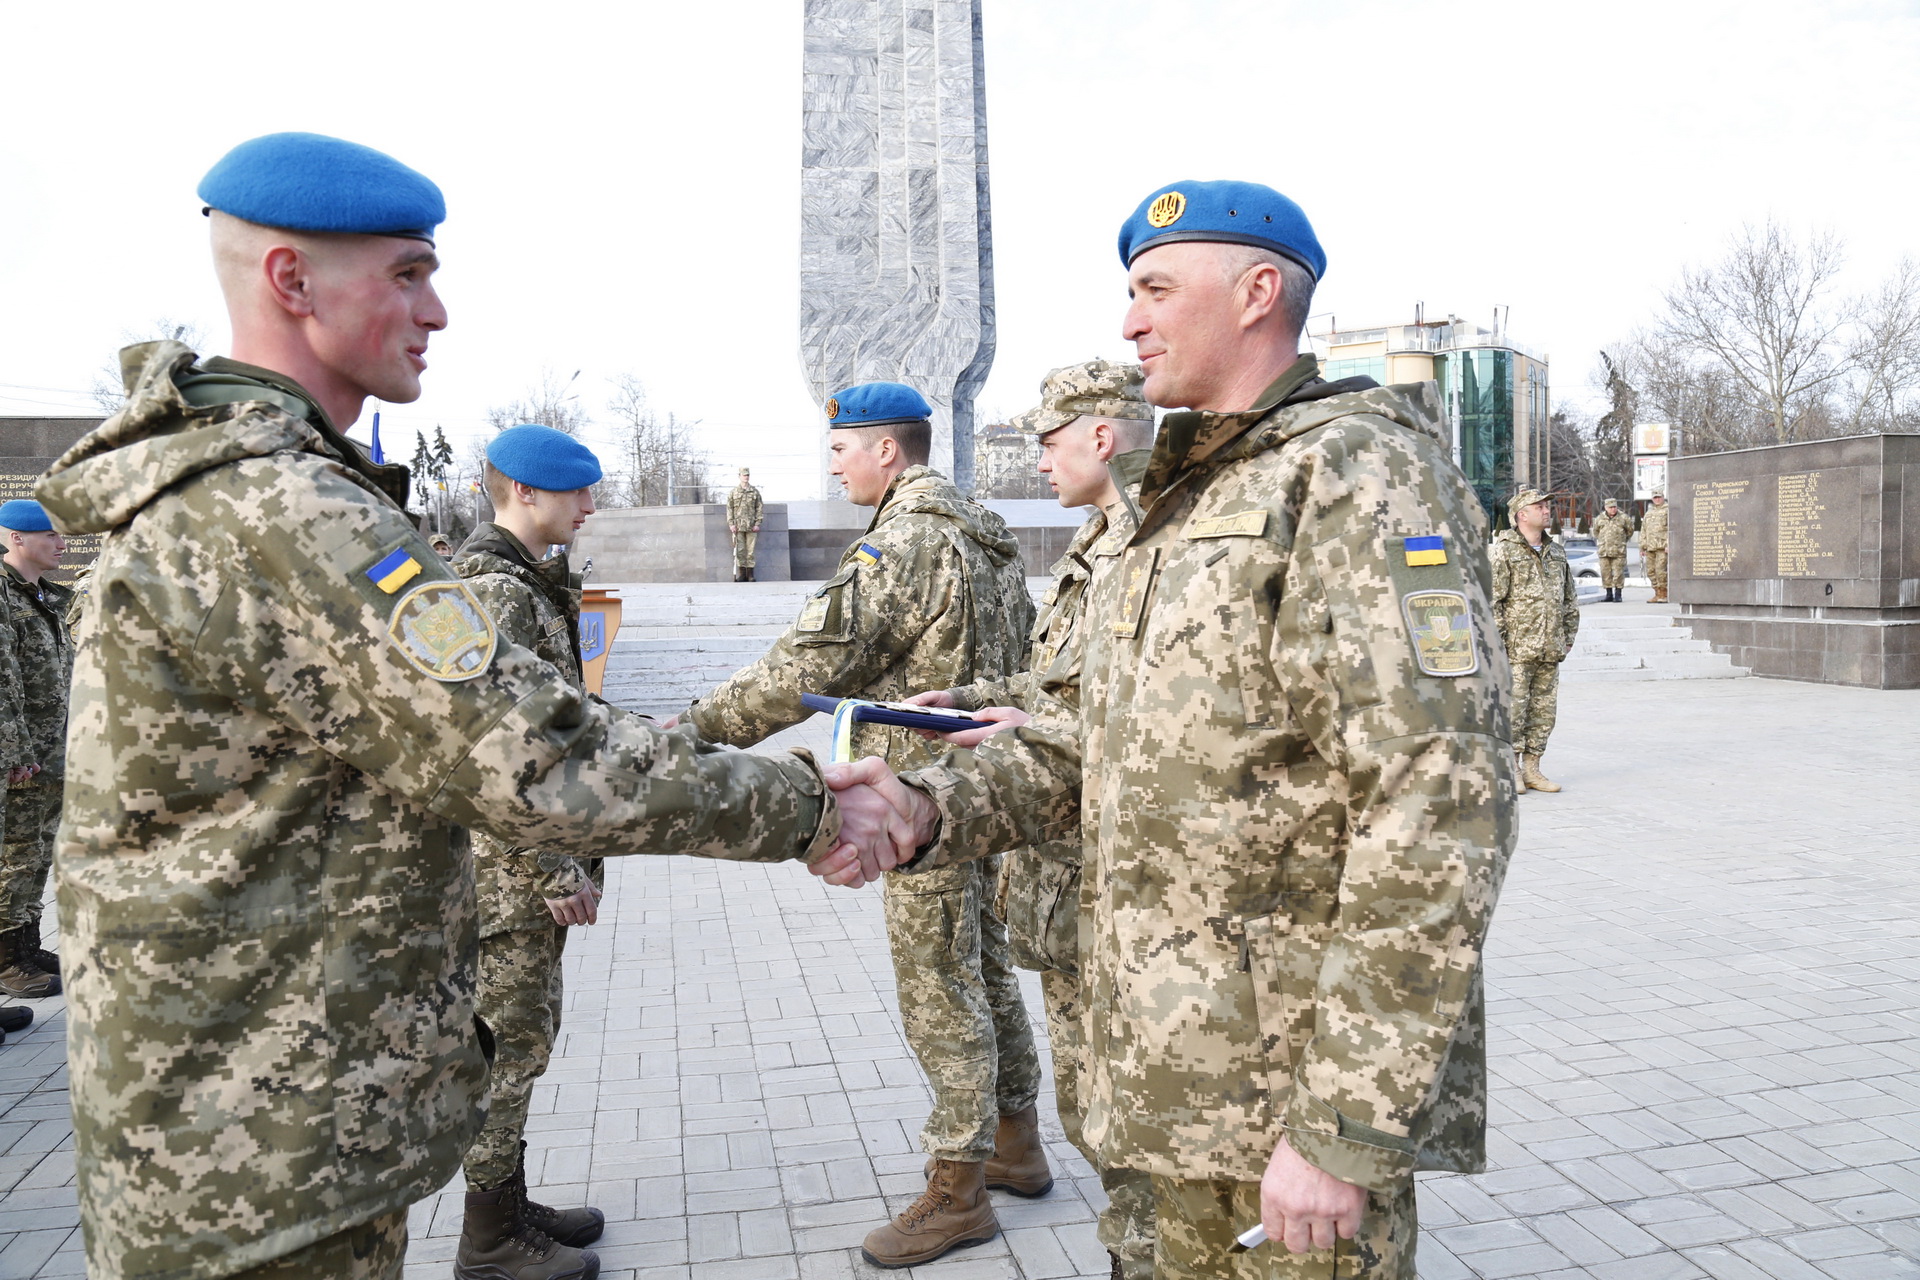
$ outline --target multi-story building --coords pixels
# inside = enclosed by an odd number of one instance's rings
[[[1414,323],[1368,328],[1335,329],[1312,338],[1328,380],[1366,375],[1386,384],[1432,380],[1438,382],[1452,436],[1454,455],[1495,525],[1505,524],[1507,498],[1521,485],[1550,489],[1551,457],[1550,395],[1547,358],[1512,340],[1500,326],[1490,330],[1452,316],[1428,322],[1417,306]]]

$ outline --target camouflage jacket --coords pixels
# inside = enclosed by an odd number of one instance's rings
[[[1574,642],[1580,619],[1574,579],[1563,548],[1550,537],[1543,537],[1541,549],[1535,550],[1517,530],[1501,530],[1491,546],[1492,606],[1509,661],[1563,661]]]
[[[585,692],[577,641],[581,584],[564,555],[537,561],[520,540],[500,526],[489,523],[480,525],[452,561],[454,571],[466,582],[495,623],[501,638],[527,649],[550,664],[576,688]],[[481,937],[553,923],[544,901],[577,893],[590,879],[602,883],[580,860],[564,853],[502,843],[481,831],[474,836],[474,866]]]
[[[800,703],[802,693],[890,700],[1020,671],[1034,614],[1015,540],[999,516],[960,494],[944,476],[922,465],[896,476],[863,537],[845,552],[834,575],[806,601],[796,621],[762,658],[739,671],[691,706],[687,718],[708,741],[748,746],[813,714]],[[855,755],[880,755],[898,770],[931,761],[935,750],[910,730],[870,724],[855,729]]]
[[[76,656],[65,811],[56,854],[78,1190],[90,1274],[120,1277],[213,1277],[252,1267],[427,1196],[453,1175],[480,1119],[488,1073],[473,1015],[477,950],[473,880],[464,827],[569,853],[672,852],[764,862],[825,854],[838,832],[837,813],[809,761],[717,751],[583,697],[547,663],[499,635],[403,509],[406,469],[373,465],[290,380],[162,341],[122,352],[129,403],[55,462],[34,492],[63,533],[103,532],[85,643]]]
[[[1627,553],[1627,545],[1634,529],[1634,520],[1622,511],[1610,516],[1604,513],[1595,520],[1594,526],[1597,554],[1603,557],[1624,557]]]
[[[1094,578],[1109,575],[1136,526],[1136,506],[1129,496],[1090,516],[1052,569],[1054,579],[1041,601],[1026,670],[1005,680],[980,682],[950,691],[958,708],[972,711],[991,706],[1016,706],[1034,715],[1079,716],[1084,648],[1083,608]],[[1008,925],[1010,956],[1018,967],[1078,974],[1079,933],[1078,910],[1083,851],[1077,830],[1067,837],[1011,851],[1002,864],[996,912]],[[1117,487],[1134,492],[1150,454],[1145,449],[1116,459],[1111,463]]]
[[[41,765],[45,778],[57,780],[65,774],[67,707],[73,664],[73,651],[67,617],[76,595],[71,588],[44,576],[38,583],[29,583],[10,565],[0,562],[21,682],[22,753],[27,761]]]
[[[909,777],[939,804],[943,825],[922,863],[1080,829],[1088,857],[1082,897],[1082,987],[1087,1003],[1087,1136],[1113,1164],[1180,1178],[1259,1180],[1282,1134],[1309,1161],[1340,1178],[1375,1189],[1400,1188],[1415,1168],[1478,1169],[1484,1160],[1485,1083],[1478,961],[1514,838],[1515,787],[1506,702],[1509,670],[1492,632],[1481,507],[1453,462],[1434,385],[1376,388],[1366,379],[1324,385],[1305,356],[1244,414],[1176,413],[1164,419],[1142,490],[1143,524],[1087,602],[1082,714],[1075,722],[1034,722]],[[1416,552],[1407,539],[1439,540],[1445,563]]]
[[[749,531],[761,526],[764,506],[760,491],[750,484],[740,484],[730,491],[727,498],[728,520],[731,531]]]
[[[20,644],[13,627],[2,627],[0,631],[0,770],[36,762],[32,754],[32,738],[26,714],[26,689],[20,658]]]
[[[1668,538],[1670,505],[1654,504],[1648,507],[1641,520],[1640,541],[1642,551],[1664,551],[1668,549]]]

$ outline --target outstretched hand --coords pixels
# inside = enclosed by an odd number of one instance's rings
[[[995,733],[1029,723],[1031,717],[1025,711],[1010,707],[992,707],[966,713],[973,719],[994,722],[990,727],[961,730],[950,733],[939,733],[929,730],[913,730],[923,739],[959,748],[973,748]],[[937,690],[916,694],[904,700],[907,704],[940,708],[954,708],[955,701],[950,691]]]
[[[841,844],[825,857],[809,865],[809,870],[832,884],[855,888],[878,879],[882,873],[910,861],[930,836],[936,817],[932,803],[924,795],[902,785],[879,757],[867,757],[852,764],[829,765],[822,771],[827,784],[835,793],[841,817]]]

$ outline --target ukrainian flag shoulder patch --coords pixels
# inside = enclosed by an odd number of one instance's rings
[[[392,594],[422,571],[422,566],[404,546],[395,549],[366,570],[365,576],[384,593]]]
[[[1449,563],[1444,537],[1440,535],[1410,536],[1403,540],[1405,563],[1411,567],[1438,565]]]
[[[862,542],[855,549],[854,558],[863,565],[871,566],[878,563],[881,558],[881,552],[869,544]]]

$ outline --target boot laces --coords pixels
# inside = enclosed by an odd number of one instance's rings
[[[543,1257],[558,1247],[558,1243],[529,1218],[527,1209],[544,1207],[531,1205],[523,1190],[516,1189],[512,1194],[514,1205],[515,1230],[510,1237],[519,1248],[532,1257]]]
[[[901,1215],[901,1222],[908,1227],[916,1226],[952,1204],[952,1197],[947,1185],[947,1180],[944,1168],[937,1166],[935,1172],[922,1196]]]

